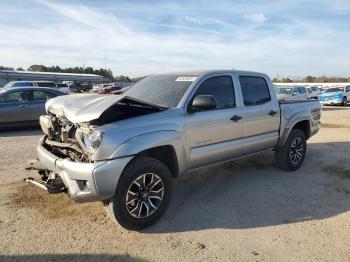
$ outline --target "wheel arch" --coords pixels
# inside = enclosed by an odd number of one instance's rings
[[[291,131],[291,130],[298,129],[299,129],[304,132],[306,139],[310,138],[311,130],[311,123],[310,119],[306,118],[300,118],[287,125],[277,144],[277,147],[283,146],[287,140],[288,137]]]
[[[134,157],[143,156],[148,156],[154,158],[158,160],[168,167],[173,177],[178,177],[179,173],[179,165],[175,150],[173,146],[171,145],[162,145],[164,146],[159,146],[147,149],[139,153]]]
[[[132,138],[120,145],[112,154],[111,158],[116,158],[126,156],[132,156],[136,157],[142,155],[146,155],[157,159],[165,164],[169,169],[175,178],[186,170],[185,162],[186,163],[184,144],[181,137],[179,133],[175,131],[158,131],[140,135]]]

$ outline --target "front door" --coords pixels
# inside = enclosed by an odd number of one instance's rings
[[[30,92],[26,90],[14,90],[0,97],[0,124],[3,126],[9,126],[28,123],[31,120],[29,104],[30,104]]]
[[[211,95],[215,97],[217,104],[217,108],[199,112],[187,113],[186,120],[186,136],[188,148],[187,149],[188,162],[189,164],[188,169],[194,168],[218,162],[230,159],[240,155],[241,151],[242,123],[238,120],[241,114],[241,108],[237,106],[235,92],[231,75],[219,75],[204,79],[199,85],[192,100],[198,95]],[[238,119],[234,118],[236,115]]]

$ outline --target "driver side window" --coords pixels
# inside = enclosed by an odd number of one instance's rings
[[[205,80],[199,87],[196,92],[195,97],[199,95],[210,95],[216,98],[217,106],[215,109],[231,108],[235,107],[235,98],[233,82],[231,76],[219,76],[213,77]]]

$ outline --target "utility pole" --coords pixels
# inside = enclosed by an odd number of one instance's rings
[[[105,70],[107,70],[106,65],[107,61],[106,63],[107,59],[107,50],[105,48]]]

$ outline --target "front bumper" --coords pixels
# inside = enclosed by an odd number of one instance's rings
[[[44,138],[43,136],[38,143],[37,150],[38,158],[43,166],[44,166],[49,170],[60,176],[68,190],[68,192],[71,198],[79,202],[88,202],[108,199],[113,196],[120,176],[125,167],[132,158],[133,157],[128,157],[92,163],[83,163],[75,162],[57,157],[42,146]]]
[[[340,99],[333,99],[329,100],[320,100],[320,103],[323,105],[333,105],[342,104],[343,101]]]

